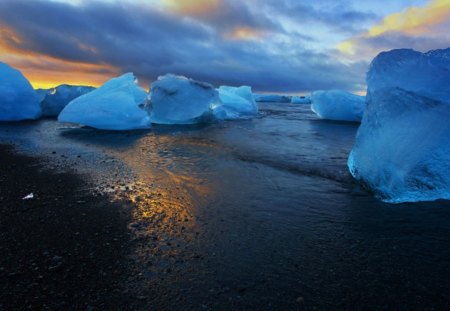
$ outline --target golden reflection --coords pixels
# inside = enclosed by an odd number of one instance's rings
[[[169,135],[148,135],[137,141],[133,147],[123,151],[117,150],[117,157],[133,170],[134,181],[121,187],[123,191],[118,192],[119,198],[127,200],[133,204],[132,216],[134,222],[129,226],[135,236],[151,243],[154,247],[148,250],[152,256],[156,252],[160,255],[190,256],[193,254],[185,254],[187,246],[193,243],[202,231],[203,225],[198,221],[201,208],[211,203],[217,188],[209,181],[202,177],[204,173],[199,167],[195,154],[191,157],[178,154],[180,146],[185,150],[206,150],[211,148],[211,142],[192,139],[183,139],[183,141],[174,142],[175,138]],[[197,160],[203,161],[204,158]]]

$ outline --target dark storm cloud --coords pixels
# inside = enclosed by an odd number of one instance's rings
[[[270,10],[293,20],[307,27],[311,23],[319,23],[341,32],[353,34],[362,30],[362,25],[367,22],[379,20],[381,17],[371,11],[365,12],[358,11],[352,8],[351,1],[345,0],[346,1],[333,0],[335,1],[324,0],[311,2],[307,2],[295,0],[286,0],[282,1],[274,0],[267,0],[266,4]]]
[[[78,6],[46,1],[2,0],[0,4],[0,26],[12,29],[20,39],[12,38],[5,34],[1,37],[2,43],[19,51],[37,53],[68,61],[110,65],[124,72],[132,71],[144,81],[154,80],[157,76],[169,72],[185,75],[213,83],[234,85],[245,84],[251,85],[257,90],[288,91],[292,92],[331,88],[354,90],[361,88],[359,84],[364,81],[365,63],[345,65],[333,60],[329,54],[314,52],[299,45],[282,47],[270,39],[274,34],[287,35],[284,29],[276,20],[258,10],[252,11],[248,4],[239,6],[235,1],[225,1],[219,10],[207,15],[187,17],[145,6],[93,2]],[[225,35],[236,27],[246,27],[267,33],[267,39],[261,41],[243,40],[228,40]],[[343,12],[342,18],[355,21],[362,17],[353,12]],[[308,41],[314,39],[302,34],[294,34],[296,39]],[[290,54],[284,54],[285,50],[293,50]]]
[[[373,49],[378,50],[384,50],[397,49],[406,47],[420,51],[424,52],[429,50],[441,48],[448,48],[450,44],[450,37],[438,36],[421,36],[417,35],[413,36],[408,35],[398,32],[388,32],[381,35],[375,37],[361,38],[358,43],[360,45],[364,45],[369,46]]]

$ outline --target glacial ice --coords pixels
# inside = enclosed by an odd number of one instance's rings
[[[36,94],[38,99],[38,102],[41,104],[43,100],[44,100],[47,95],[48,94],[52,92],[52,89],[42,89],[38,88],[40,89],[35,89]]]
[[[257,93],[253,94],[253,95],[256,102],[267,102],[286,103],[290,103],[291,101],[291,96],[275,94],[255,94]]]
[[[224,86],[220,86],[218,89],[221,104],[215,107],[214,108],[214,115],[217,119],[226,120],[245,118],[255,116],[258,112],[258,107],[253,97],[251,87],[247,86],[236,87]]]
[[[365,97],[356,95],[351,93],[339,90],[331,90],[327,91],[316,91],[311,94],[311,110],[317,114],[320,118],[325,119],[341,121],[347,121],[360,122],[364,113],[365,105]]]
[[[393,203],[424,201],[430,201],[438,199],[450,199],[450,127],[450,83],[450,56],[450,49],[421,53],[410,50],[396,50],[382,53],[373,60],[367,75],[368,88],[367,107],[352,150],[348,160],[348,166],[351,174],[374,192],[376,196],[385,201]]]
[[[214,119],[214,112],[221,104],[218,91],[210,84],[193,80],[182,76],[169,74],[161,76],[154,82],[150,86],[151,92],[149,98],[150,99],[146,107],[150,115],[151,122],[158,124],[191,124],[209,122]]]
[[[311,104],[311,101],[310,96],[293,96],[291,99],[291,103],[296,104]]]
[[[443,50],[436,50],[423,53],[409,49],[399,49],[380,53],[372,62],[367,76],[368,94],[374,90],[389,87],[398,87],[408,91],[412,91],[421,95],[447,102],[450,102],[450,85],[449,81],[450,63],[450,48]]]
[[[73,86],[63,84],[65,85],[60,85],[53,89],[47,90],[40,90],[40,92],[45,93],[44,98],[40,102],[41,107],[43,116],[52,117],[58,116],[65,106],[74,99],[78,97],[94,90],[94,87],[86,86]]]
[[[41,109],[39,105],[38,96],[27,79],[23,75],[21,72],[4,63],[0,62],[0,121],[16,121],[30,119],[38,119],[41,115]]]
[[[131,72],[115,78],[108,81],[97,89],[73,100],[64,108],[58,117],[58,121],[63,122],[77,123],[83,125],[99,129],[110,130],[123,130],[146,129],[151,127],[149,116],[143,108],[146,101],[147,94],[144,89],[137,85],[137,80]]]

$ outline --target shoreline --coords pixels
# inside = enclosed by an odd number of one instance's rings
[[[355,126],[310,120],[309,112],[298,113],[292,121],[304,133],[301,140],[293,131],[280,125],[280,112],[285,115],[291,108],[268,105],[266,118],[240,123],[235,126],[214,126],[206,130],[183,130],[170,128],[158,133],[112,133],[85,129],[65,129],[52,120],[2,126],[0,141],[11,142],[17,148],[0,150],[0,199],[3,207],[0,213],[0,250],[4,256],[1,260],[0,311],[22,309],[79,310],[314,310],[367,308],[420,309],[434,310],[449,308],[449,283],[445,281],[450,274],[448,260],[450,201],[396,205],[392,206],[375,200],[372,196],[356,193],[339,179],[320,178],[284,169],[297,164],[302,172],[325,173],[329,176],[340,176],[356,130]],[[268,156],[282,166],[266,165]],[[279,141],[290,148],[272,148]],[[32,200],[21,200],[32,191],[35,195]],[[281,126],[275,134],[273,126]],[[304,149],[307,144],[315,148]]]
[[[111,201],[107,196],[99,196],[91,191],[85,190],[88,177],[70,172],[61,172],[45,168],[45,159],[18,154],[12,145],[0,144],[0,203],[0,250],[2,254],[0,261],[0,310],[25,309],[55,310],[72,309],[88,310],[115,309],[127,309],[136,302],[127,292],[125,285],[130,273],[132,239],[127,227],[131,216],[123,204],[128,203]],[[33,193],[33,198],[24,200],[29,193]]]

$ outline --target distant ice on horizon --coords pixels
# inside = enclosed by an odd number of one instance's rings
[[[309,96],[292,96],[291,101],[291,103],[296,104],[311,104],[311,97]]]
[[[273,94],[262,94],[254,93],[253,95],[256,102],[270,102],[287,103],[291,102],[291,96],[287,95]]]

